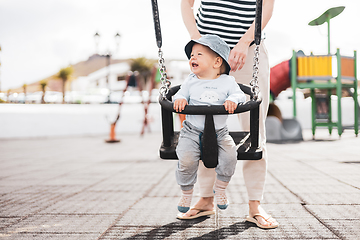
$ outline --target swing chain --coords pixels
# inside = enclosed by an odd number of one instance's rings
[[[160,77],[161,82],[161,86],[159,90],[160,93],[163,98],[165,98],[167,93],[168,93],[171,83],[167,78],[166,68],[165,65],[165,61],[163,57],[163,53],[160,47],[158,53],[159,58],[159,62],[158,60],[159,66],[159,71],[161,75],[161,79]]]
[[[259,62],[260,49],[260,45],[256,45],[254,52],[254,58],[253,71],[252,80],[250,81],[250,85],[252,86],[251,90],[253,94],[253,99],[256,100],[257,100],[259,92],[260,92],[260,88],[259,88],[258,84]]]

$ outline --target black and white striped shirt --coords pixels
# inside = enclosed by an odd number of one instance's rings
[[[232,48],[237,44],[239,40],[252,24],[255,18],[256,6],[256,0],[202,0],[196,19],[198,29],[201,35],[210,34],[218,35],[220,37]]]

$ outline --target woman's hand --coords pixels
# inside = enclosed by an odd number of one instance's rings
[[[186,99],[176,99],[173,105],[174,110],[178,112],[182,112],[184,109],[187,104],[188,106],[188,103]]]
[[[224,106],[226,111],[227,111],[231,114],[233,114],[236,108],[237,108],[237,104],[229,100],[228,100],[223,104]]]
[[[244,65],[246,60],[247,55],[249,46],[249,44],[240,40],[231,51],[229,57],[229,61],[228,61],[231,68],[231,72],[234,72],[241,69]]]

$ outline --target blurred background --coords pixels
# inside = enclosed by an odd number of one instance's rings
[[[111,123],[115,122],[120,112],[120,120],[116,132],[141,132],[145,119],[152,131],[160,131],[159,108],[157,102],[159,74],[154,70],[157,66],[158,50],[156,45],[150,0],[108,0],[104,1],[94,0],[32,0],[0,0],[0,103],[0,138],[51,136],[86,134],[101,134],[109,132]],[[272,19],[264,30],[271,67],[291,58],[293,50],[297,51],[301,50],[307,54],[328,54],[328,29],[326,23],[318,26],[309,26],[308,23],[332,7],[345,6],[344,12],[331,20],[331,53],[335,53],[338,47],[343,55],[353,55],[353,50],[360,50],[360,32],[357,27],[360,17],[357,12],[360,6],[360,2],[355,0],[330,0],[324,1],[304,0],[300,1],[276,0]],[[168,75],[174,85],[180,83],[189,73],[186,57],[183,50],[190,38],[182,22],[179,0],[158,0],[163,40],[163,49]],[[311,128],[309,107],[311,103],[304,94],[299,97],[305,101],[299,106],[297,115],[302,128]],[[284,91],[278,95],[278,104],[284,117],[292,117],[291,91]],[[344,116],[343,123],[352,125],[352,117]],[[195,10],[200,2],[196,1]]]

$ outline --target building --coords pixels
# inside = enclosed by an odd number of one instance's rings
[[[94,54],[84,61],[72,65],[74,71],[70,79],[66,82],[65,89],[67,102],[87,103],[98,102],[106,102],[111,93],[120,93],[126,86],[126,79],[131,69],[131,59],[114,59],[107,55]],[[42,93],[40,83],[44,81],[47,83],[45,89],[47,94],[58,95],[62,93],[62,80],[58,78],[57,73],[39,81],[26,85],[26,98],[28,99],[32,99],[30,95],[36,95],[35,99],[27,102],[39,103]],[[188,61],[178,60],[170,60],[166,62],[167,76],[172,82],[172,86],[179,84],[184,80],[189,73]],[[21,100],[17,99],[20,93],[23,94],[24,90],[23,86],[16,89],[12,89],[9,95],[13,102],[23,102],[26,100],[23,96]],[[54,102],[59,102],[59,100],[54,100]],[[157,67],[156,63],[153,67]],[[157,88],[158,84],[154,87]]]

